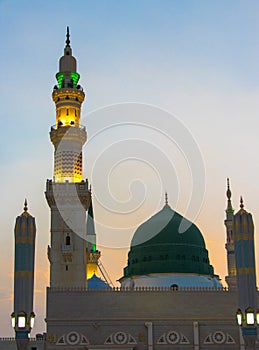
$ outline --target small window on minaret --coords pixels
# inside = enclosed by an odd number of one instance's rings
[[[67,109],[67,115],[69,115],[69,109]]]
[[[66,265],[66,271],[68,271],[68,265]]]
[[[70,242],[70,238],[69,234],[67,234],[66,239],[66,245],[70,245],[71,243]]]

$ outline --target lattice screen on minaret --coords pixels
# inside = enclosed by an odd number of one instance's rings
[[[56,179],[68,180],[74,178],[79,178],[79,180],[82,176],[82,152],[68,151],[61,151],[63,152],[59,152],[55,153],[55,160],[54,171]]]

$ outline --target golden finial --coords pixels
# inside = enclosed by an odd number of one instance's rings
[[[240,200],[240,208],[243,209],[244,208],[243,199],[241,195]]]
[[[24,206],[24,212],[27,212],[28,210],[27,204],[27,200],[25,197]]]

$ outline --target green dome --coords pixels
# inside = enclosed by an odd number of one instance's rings
[[[186,219],[166,205],[163,209],[141,225],[136,231],[131,242],[131,246],[128,255],[128,266],[124,268],[124,274],[123,278],[132,276],[159,273],[180,273],[197,274],[214,276],[214,270],[212,266],[209,262],[208,254],[203,237],[197,226]]]

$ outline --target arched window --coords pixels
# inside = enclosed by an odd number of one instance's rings
[[[67,234],[66,239],[66,245],[70,245],[71,243],[70,237],[69,234]]]
[[[178,288],[179,288],[177,284],[172,284],[170,288],[173,290],[178,290]]]

